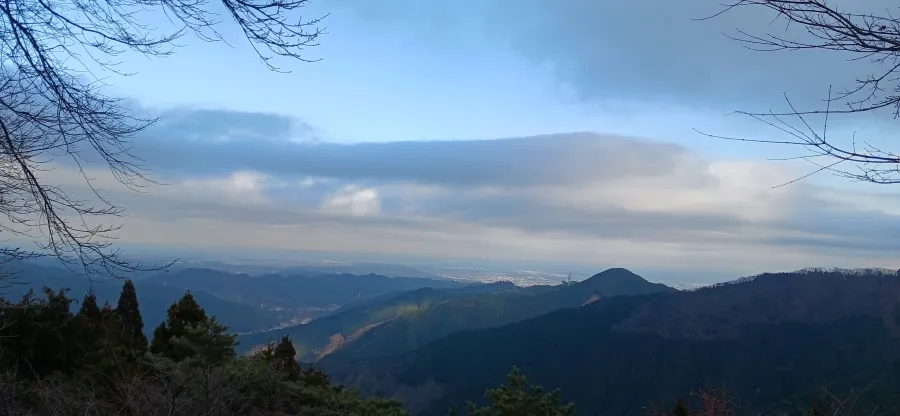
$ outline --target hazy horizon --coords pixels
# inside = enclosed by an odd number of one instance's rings
[[[777,138],[773,129],[728,113],[740,109],[763,111],[784,107],[784,92],[798,105],[817,107],[831,85],[850,82],[867,64],[845,62],[840,54],[753,52],[723,35],[737,30],[764,31],[770,16],[747,9],[707,21],[694,20],[718,11],[718,5],[642,0],[606,7],[587,0],[566,0],[552,5],[504,0],[425,3],[393,0],[374,5],[360,0],[338,2],[312,2],[305,15],[328,15],[320,45],[307,51],[314,63],[284,63],[287,74],[269,72],[231,25],[221,33],[232,44],[203,44],[194,37],[183,38],[184,49],[170,58],[145,59],[125,53],[121,69],[137,75],[109,78],[109,92],[129,98],[140,111],[163,118],[135,140],[133,153],[144,160],[152,178],[162,183],[133,193],[116,182],[102,164],[85,164],[88,175],[107,198],[128,210],[117,242],[126,247],[156,246],[185,251],[335,253],[391,259],[477,259],[486,263],[549,265],[563,270],[620,267],[676,275],[735,277],[814,266],[900,268],[896,255],[900,205],[889,189],[846,182],[823,174],[778,188],[815,168],[798,161],[772,161],[766,159],[795,156],[794,149],[713,140],[694,131],[751,138]],[[830,121],[833,140],[849,139],[854,131],[876,144],[893,139],[889,118],[874,114]],[[42,179],[82,194],[90,192],[69,161],[58,160]]]

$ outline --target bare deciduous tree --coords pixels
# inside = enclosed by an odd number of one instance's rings
[[[128,51],[161,58],[177,50],[176,40],[191,33],[208,42],[223,41],[217,29],[224,17],[238,26],[264,64],[271,70],[280,71],[271,59],[280,57],[309,62],[301,53],[315,44],[322,31],[317,27],[322,18],[304,19],[297,14],[310,0],[222,0],[217,4],[202,0],[0,0],[0,229],[7,235],[29,238],[39,244],[38,249],[0,248],[0,259],[50,255],[63,259],[73,271],[87,275],[103,274],[117,276],[124,272],[153,269],[124,259],[111,245],[117,225],[99,225],[104,218],[120,216],[123,209],[102,196],[91,184],[92,179],[85,174],[84,167],[92,158],[107,166],[118,181],[133,189],[153,184],[139,158],[131,152],[130,140],[157,120],[141,116],[121,99],[103,94],[106,75],[131,75],[118,70],[116,57]],[[87,200],[41,178],[51,162],[61,159],[75,166],[94,195]],[[152,19],[171,21],[173,30],[162,32],[151,27]]]
[[[723,10],[708,19],[744,8],[767,8],[776,14],[775,22],[785,23],[785,27],[799,26],[805,34],[799,37],[769,33],[761,35],[739,30],[738,35],[729,37],[756,51],[785,51],[822,50],[846,53],[850,60],[867,60],[880,68],[877,73],[866,74],[855,80],[854,87],[839,91],[830,90],[822,108],[807,110],[797,108],[785,94],[790,112],[736,112],[767,124],[786,136],[783,140],[760,140],[731,137],[702,133],[708,136],[723,139],[804,147],[809,153],[796,158],[805,160],[815,165],[814,171],[798,180],[823,171],[828,171],[849,179],[879,184],[900,184],[900,155],[876,146],[865,140],[858,142],[855,136],[845,144],[837,143],[827,135],[829,115],[863,113],[884,109],[891,110],[895,118],[900,115],[900,17],[893,16],[890,10],[883,10],[882,14],[845,11],[827,0],[739,0],[725,5]],[[813,126],[812,118],[817,116],[824,121],[821,126]]]

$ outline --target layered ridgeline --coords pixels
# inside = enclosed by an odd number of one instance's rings
[[[88,279],[61,268],[36,265],[22,262],[16,264],[11,268],[18,284],[11,285],[3,291],[3,297],[13,300],[19,299],[30,290],[39,296],[43,293],[44,286],[53,290],[68,289],[68,295],[75,300],[72,304],[73,309],[80,307],[78,302],[89,291],[94,293],[99,304],[109,303],[115,308],[122,286],[123,281],[116,279]],[[264,309],[257,306],[228,301],[201,290],[194,290],[193,294],[197,301],[203,303],[208,313],[217,317],[234,331],[240,332],[257,330],[274,326],[283,321],[290,320],[292,315],[283,312]],[[146,325],[143,330],[148,337],[154,326],[164,321],[167,308],[185,294],[185,288],[161,286],[147,281],[134,282]]]
[[[509,283],[453,290],[424,289],[351,306],[330,316],[315,320],[309,323],[266,333],[243,336],[240,341],[245,351],[286,335],[290,336],[303,360],[346,361],[363,358],[392,356],[416,349],[446,335],[463,330],[493,327],[544,314],[562,308],[581,306],[610,296],[647,294],[675,290],[661,284],[651,283],[624,269],[610,269],[583,281],[566,285],[525,288],[518,288]]]
[[[394,293],[427,287],[445,288],[464,287],[463,283],[425,278],[394,278],[376,275],[359,276],[346,274],[305,276],[288,276],[274,275],[252,276],[207,269],[185,269],[167,273],[160,273],[134,282],[148,331],[165,319],[166,308],[190,290],[196,300],[202,303],[209,314],[239,333],[265,330],[307,319],[326,315],[339,306]],[[12,299],[21,298],[29,289],[40,295],[44,286],[56,290],[69,288],[69,295],[76,300],[72,308],[78,307],[76,301],[92,290],[100,304],[108,302],[115,306],[123,282],[117,279],[87,279],[62,268],[45,266],[24,262],[5,264],[21,284],[12,285],[3,291],[3,296]]]
[[[483,389],[501,383],[510,367],[517,366],[534,382],[549,388],[562,388],[563,400],[575,402],[577,415],[642,415],[646,407],[655,403],[671,403],[694,389],[709,387],[729,389],[737,401],[760,411],[799,402],[828,388],[835,397],[851,397],[850,392],[865,392],[859,403],[869,400],[886,410],[896,405],[900,376],[900,276],[877,271],[855,272],[810,270],[792,273],[768,274],[734,283],[685,292],[666,291],[649,295],[601,299],[583,307],[566,309],[500,327],[455,333],[398,357],[349,361],[322,360],[326,370],[338,381],[359,387],[364,391],[405,401],[414,414],[444,415],[448,406],[478,395]]]
[[[419,269],[403,265],[367,262],[335,261],[324,263],[303,264],[297,265],[275,263],[271,264],[248,263],[244,264],[227,263],[218,261],[191,261],[189,262],[179,262],[171,266],[170,270],[174,271],[193,268],[208,269],[253,275],[277,274],[287,276],[299,275],[303,276],[334,275],[338,274],[365,275],[373,274],[385,276],[426,278],[441,280],[451,280]]]
[[[457,289],[446,289],[424,288],[398,293],[394,293],[352,303],[337,310],[330,315],[315,319],[308,323],[273,330],[242,335],[239,339],[239,352],[248,353],[263,346],[268,342],[289,336],[298,353],[298,358],[303,361],[315,361],[356,340],[369,330],[406,314],[420,312],[450,300],[501,293],[513,294],[522,290],[511,283],[502,282],[492,284],[474,285]]]
[[[162,273],[144,280],[147,283],[203,291],[229,301],[271,308],[324,308],[343,305],[362,299],[372,298],[394,292],[412,290],[424,287],[441,288],[458,288],[466,285],[456,281],[425,278],[405,277],[391,277],[373,274],[363,275],[339,274],[290,275],[268,274],[255,276],[244,274],[237,274],[207,269],[188,269],[170,273]]]

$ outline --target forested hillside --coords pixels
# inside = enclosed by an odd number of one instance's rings
[[[675,290],[662,284],[652,283],[625,269],[609,269],[583,281],[541,290],[536,294],[529,291],[520,291],[465,297],[434,304],[430,307],[412,311],[368,330],[352,342],[346,343],[340,349],[324,358],[328,362],[349,361],[366,358],[391,356],[414,350],[440,338],[459,331],[493,327],[530,318],[563,308],[577,307],[609,297],[623,295],[636,295],[661,292],[671,292]]]
[[[91,294],[84,298],[77,313],[70,312],[70,300],[65,293],[45,289],[43,297],[31,295],[0,309],[0,409],[7,415],[166,415],[173,416],[265,414],[276,415],[404,415],[405,411],[398,403],[377,399],[365,399],[348,390],[332,385],[323,373],[295,362],[293,348],[288,338],[270,345],[254,357],[237,357],[235,350],[235,335],[204,311],[189,292],[168,308],[166,320],[154,328],[152,338],[144,337],[143,324],[133,283],[125,282],[117,306],[99,305]]]
[[[475,285],[458,289],[445,289],[423,288],[406,292],[394,293],[353,303],[337,310],[333,314],[316,319],[306,324],[292,326],[275,330],[242,335],[239,339],[241,344],[239,349],[243,354],[264,345],[271,340],[277,340],[284,336],[291,338],[301,360],[314,361],[354,341],[368,330],[405,314],[420,312],[437,306],[449,300],[502,292],[514,292],[518,289],[510,283],[497,283],[486,285]]]
[[[900,385],[896,334],[890,329],[898,315],[879,307],[895,304],[900,286],[897,276],[816,274],[762,276],[754,281],[689,292],[610,297],[502,327],[454,334],[398,358],[361,362],[332,370],[337,379],[383,397],[363,396],[330,380],[326,373],[297,361],[298,352],[287,335],[246,357],[236,353],[236,335],[206,311],[189,291],[166,309],[165,320],[153,328],[148,338],[136,285],[126,280],[115,303],[100,305],[93,294],[85,295],[76,308],[65,292],[45,289],[42,296],[29,293],[18,301],[4,300],[0,309],[0,410],[11,416],[64,415],[234,415],[399,416],[411,414],[444,414],[452,407],[458,415],[478,416],[661,415],[844,415],[850,399],[858,409],[893,410],[898,398],[891,388]],[[730,331],[689,331],[660,333],[659,320],[644,320],[658,311],[677,311],[705,329],[725,325]],[[762,322],[768,313],[752,313],[746,302],[769,305],[784,313],[780,322]],[[705,317],[733,299],[731,310],[739,311],[713,325]],[[822,290],[796,291],[809,282],[824,285]],[[777,287],[789,294],[780,297],[766,291]],[[792,404],[787,413],[774,413],[787,402]],[[523,374],[550,389],[533,386]],[[772,303],[766,304],[762,297],[771,295]],[[698,298],[719,299],[703,303]]]
[[[900,277],[873,271],[857,275],[840,272],[811,271],[807,272],[762,275],[752,280],[698,290],[604,299],[579,308],[567,309],[497,328],[456,333],[399,357],[341,362],[322,360],[328,371],[340,380],[368,391],[404,400],[415,413],[440,415],[451,403],[458,403],[501,381],[511,365],[518,366],[538,384],[562,388],[566,398],[578,404],[576,415],[640,415],[648,403],[670,403],[692,390],[708,387],[728,388],[740,402],[753,411],[774,410],[791,400],[809,399],[823,387],[837,395],[866,390],[866,396],[858,400],[888,408],[893,405],[900,367],[897,323],[900,316]]]

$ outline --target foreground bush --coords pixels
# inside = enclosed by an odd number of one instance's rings
[[[19,302],[0,309],[0,415],[90,416],[111,415],[221,416],[238,415],[392,416],[407,414],[398,402],[374,398],[362,398],[356,392],[331,384],[325,374],[315,369],[302,367],[295,359],[295,351],[290,339],[285,338],[250,357],[238,357],[235,352],[235,336],[213,318],[207,316],[189,293],[169,308],[167,320],[157,327],[150,345],[144,337],[133,286],[127,281],[116,309],[107,304],[100,308],[92,294],[86,296],[78,313],[71,313],[65,292],[45,291],[45,299],[38,299],[30,293]]]

